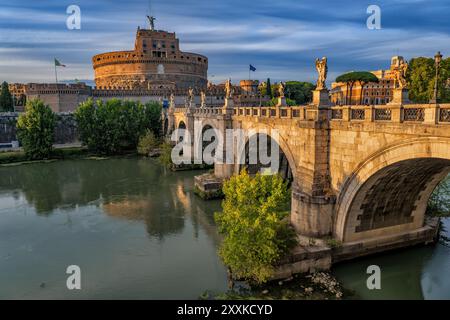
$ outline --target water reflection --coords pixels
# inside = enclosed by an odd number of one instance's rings
[[[156,161],[132,159],[80,160],[34,164],[0,168],[0,299],[23,298],[100,298],[195,299],[206,290],[220,292],[226,290],[226,271],[217,255],[218,236],[214,226],[213,212],[220,209],[220,201],[204,202],[193,194],[193,177],[200,172],[167,172]],[[83,290],[74,292],[67,290],[65,269],[72,264],[80,265],[83,275]]]
[[[38,215],[47,216],[54,214],[57,210],[66,210],[89,205],[101,206],[104,212],[114,218],[144,221],[149,235],[161,239],[166,235],[179,233],[184,227],[186,215],[191,216],[194,211],[197,217],[194,223],[204,223],[207,228],[212,228],[213,223],[211,214],[207,218],[205,212],[199,210],[198,199],[193,200],[194,195],[191,191],[192,175],[181,172],[168,174],[164,168],[149,160],[141,159],[112,159],[107,161],[101,160],[66,161],[50,163],[38,163],[30,165],[0,168],[0,193],[12,195],[18,199],[22,193],[28,204],[33,207]]]

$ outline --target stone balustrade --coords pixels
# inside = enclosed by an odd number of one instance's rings
[[[363,105],[347,106],[335,106],[331,108],[331,121],[354,121],[377,122],[417,123],[432,124],[450,124],[450,104],[409,104],[407,105],[387,105],[367,106]]]

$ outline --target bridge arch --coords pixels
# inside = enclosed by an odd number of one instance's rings
[[[177,129],[187,129],[186,124],[184,121],[185,120],[180,120],[177,125]]]
[[[288,167],[292,176],[292,183],[297,183],[297,166],[293,154],[290,149],[289,145],[286,140],[281,133],[277,134],[273,134],[273,128],[269,126],[259,123],[261,124],[253,125],[245,129],[250,134],[246,134],[245,137],[244,150],[236,150],[236,161],[235,172],[239,173],[241,169],[241,164],[245,161],[244,157],[246,157],[246,149],[249,143],[251,137],[255,135],[267,135],[267,137],[274,140],[278,144],[280,151],[280,155],[284,156]],[[282,157],[280,157],[280,165],[283,165],[282,161]]]
[[[429,197],[435,188],[450,172],[450,139],[441,137],[428,137],[408,140],[391,145],[373,154],[358,165],[356,169],[346,180],[338,196],[335,219],[334,234],[338,239],[344,242],[358,241],[383,236],[388,236],[419,229],[424,225],[425,212]]]

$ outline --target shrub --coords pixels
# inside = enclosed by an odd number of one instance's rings
[[[125,101],[114,99],[104,102],[100,100],[94,102],[91,98],[80,105],[75,112],[75,116],[79,131],[80,139],[89,149],[99,153],[112,154],[123,152],[125,150],[135,150],[141,136],[145,133],[147,129],[151,130],[155,136],[159,137],[161,130],[161,105],[155,102],[151,102],[144,105],[139,102]]]
[[[35,99],[27,102],[26,108],[26,112],[20,115],[17,122],[17,134],[27,157],[31,159],[42,159],[47,158],[51,155],[54,138],[54,134],[56,119],[55,115],[48,105],[44,105],[42,100]]]
[[[142,136],[139,138],[139,142],[137,148],[138,154],[148,156],[150,152],[151,151],[159,146],[159,141],[151,130],[147,129],[146,133]]]
[[[161,146],[161,154],[159,158],[159,160],[164,166],[171,167],[172,165],[172,157],[171,159],[172,145],[168,142],[163,142]]]
[[[296,244],[295,235],[285,218],[288,216],[289,191],[286,184],[279,175],[262,175],[258,174],[254,177],[250,177],[244,170],[240,175],[234,176],[224,183],[223,190],[225,198],[222,204],[223,212],[214,214],[220,233],[224,235],[224,240],[220,248],[219,253],[224,262],[229,268],[234,277],[247,279],[255,283],[262,283],[269,280],[274,270],[274,264]]]

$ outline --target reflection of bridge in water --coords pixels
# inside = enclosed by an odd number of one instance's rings
[[[255,134],[262,132],[274,137],[287,160],[292,176],[292,195],[291,222],[299,235],[324,239],[331,237],[343,244],[333,258],[338,260],[399,247],[432,241],[436,233],[436,222],[424,218],[429,197],[435,188],[450,172],[450,104],[405,104],[405,89],[395,89],[393,101],[387,105],[367,106],[331,106],[327,100],[327,90],[314,91],[314,102],[305,106],[286,107],[281,98],[277,107],[247,107],[234,106],[232,99],[226,99],[223,108],[198,108],[194,105],[182,107],[170,106],[165,118],[169,132],[183,126],[190,132],[194,132],[194,124],[200,124],[200,130],[206,126],[211,127],[225,137],[225,129],[242,129]],[[240,171],[238,156],[235,152],[235,164],[215,164],[215,177],[225,179]],[[225,152],[236,147],[225,143]]]

